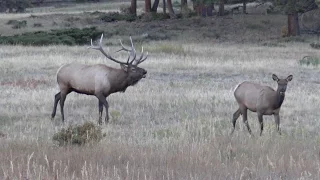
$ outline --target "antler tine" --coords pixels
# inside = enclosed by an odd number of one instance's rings
[[[130,62],[131,65],[136,59],[136,51],[133,44],[132,38],[130,35],[131,49],[131,53],[133,54],[133,58]]]
[[[128,52],[128,55],[127,64],[129,64],[131,55],[131,52]]]
[[[139,58],[135,61],[136,63],[135,62],[136,65],[139,64],[139,63],[143,57],[143,45],[142,47],[141,54]]]
[[[136,53],[134,51],[133,58],[130,62],[131,65],[136,59]],[[131,53],[133,53],[132,51]]]
[[[148,57],[149,53],[147,52],[146,56],[141,60],[140,60],[138,64],[139,64],[145,61]]]
[[[147,54],[144,58],[144,49],[142,45],[142,47],[141,54],[138,60],[136,60],[136,65],[140,64],[141,63],[147,59],[148,57],[148,51]]]
[[[117,60],[111,56],[106,53],[103,49],[102,46],[103,34],[102,34],[99,42],[99,46],[94,46],[91,38],[91,46],[87,48],[98,50],[109,59],[117,63],[122,64],[128,64]]]
[[[143,53],[144,49],[142,45],[142,47],[141,54],[138,60],[137,59],[138,62],[142,60],[140,59],[142,59],[144,54]]]
[[[121,39],[119,39],[120,43],[122,47],[122,48],[115,52],[123,51],[123,50],[128,52],[132,50],[130,50],[124,47],[123,43],[122,43]]]
[[[135,50],[131,36],[130,35],[131,49],[131,50],[125,47],[122,42],[121,39],[119,40],[121,45],[121,49],[120,49],[117,51],[116,52],[122,51],[126,51],[129,52],[129,56],[127,60],[127,64],[132,64],[136,57],[136,50]],[[133,56],[133,58],[130,62],[130,57]]]
[[[104,33],[102,33],[99,43],[100,47],[102,47],[103,34]]]

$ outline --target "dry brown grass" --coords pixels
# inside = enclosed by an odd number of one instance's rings
[[[286,44],[286,47],[262,47],[254,45],[187,43],[168,42],[151,42],[145,45],[152,52],[149,59],[141,65],[148,70],[148,77],[124,92],[109,96],[111,123],[102,127],[107,137],[96,146],[66,147],[59,147],[52,142],[52,135],[69,124],[77,124],[89,121],[97,123],[98,115],[97,98],[90,96],[72,94],[68,96],[65,107],[66,125],[61,124],[61,116],[59,110],[54,121],[50,121],[54,95],[58,90],[55,78],[56,70],[63,64],[75,61],[89,64],[102,63],[117,67],[113,62],[106,62],[101,55],[82,46],[74,47],[55,46],[41,47],[1,46],[0,51],[0,115],[0,130],[5,136],[0,139],[1,148],[0,161],[0,179],[78,179],[299,179],[319,179],[319,151],[320,135],[318,129],[320,124],[318,107],[320,106],[319,89],[319,68],[300,66],[298,60],[307,55],[320,56],[319,51],[311,49],[308,44],[297,43]],[[282,77],[293,74],[293,82],[289,83],[286,98],[280,114],[283,136],[277,135],[272,117],[265,116],[265,130],[262,137],[258,136],[258,124],[256,114],[249,112],[249,122],[256,137],[250,137],[240,118],[237,123],[237,128],[234,134],[230,137],[232,114],[237,108],[232,92],[233,88],[241,81],[248,80],[274,86],[271,76],[273,72]],[[164,46],[175,47],[172,51],[162,51]]]
[[[152,41],[145,45],[146,49],[151,52],[150,58],[141,65],[149,71],[147,77],[133,87],[129,87],[125,93],[119,93],[109,96],[111,122],[101,128],[107,137],[97,145],[60,147],[52,141],[52,135],[70,124],[81,124],[88,121],[97,123],[98,115],[98,103],[96,97],[74,94],[70,94],[67,98],[65,108],[66,124],[62,124],[59,109],[54,121],[50,120],[54,95],[58,90],[55,77],[57,69],[63,64],[75,61],[89,64],[102,63],[117,67],[114,63],[107,61],[99,54],[82,46],[69,47],[61,46],[38,47],[0,46],[0,179],[44,179],[48,180],[93,179],[261,179],[319,179],[320,144],[319,121],[320,92],[319,67],[301,66],[298,61],[305,56],[320,57],[319,51],[310,48],[308,43],[282,43],[283,47],[266,47],[249,44],[219,44],[215,42],[223,41],[244,42],[275,38],[281,35],[279,31],[285,19],[281,16],[238,16],[224,18],[191,19],[195,26],[188,31],[170,20],[167,27],[186,40],[156,42]],[[277,135],[272,117],[265,116],[265,129],[262,137],[258,136],[258,121],[255,113],[249,113],[249,122],[256,137],[250,137],[240,118],[235,132],[231,137],[231,117],[237,107],[232,92],[234,87],[245,79],[276,87],[271,77],[272,72],[283,77],[293,73],[293,81],[289,83],[286,98],[280,114],[283,136]],[[0,28],[0,33],[12,34],[30,31],[64,27],[63,19],[68,16],[65,12],[76,14],[85,11],[118,9],[121,4],[106,4],[102,4],[70,6],[54,8],[31,9],[32,13],[28,14],[1,15],[0,23],[4,24],[11,19],[28,18],[28,27],[34,23],[42,23],[44,27],[13,30],[6,25]],[[123,32],[136,34],[130,28],[140,33],[154,28],[145,24],[119,22],[112,26],[103,24],[105,29],[127,27]],[[77,27],[86,26],[81,22],[70,25]],[[57,21],[57,27],[52,26],[52,21]],[[31,14],[38,16],[30,19]],[[143,8],[140,0],[139,9]],[[263,26],[269,28],[262,31]]]

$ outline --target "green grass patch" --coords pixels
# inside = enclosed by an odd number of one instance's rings
[[[95,39],[99,37],[103,32],[104,31],[99,30],[95,27],[90,27],[92,28],[86,28],[80,29],[76,28],[56,30],[46,31],[29,32],[12,36],[0,36],[0,44],[13,45],[30,45],[34,46],[57,45],[82,45],[90,43],[90,39]]]

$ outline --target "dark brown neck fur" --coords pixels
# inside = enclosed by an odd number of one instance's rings
[[[276,93],[276,101],[274,109],[276,109],[280,108],[285,98],[285,97],[284,93],[283,95],[281,95],[279,90],[277,90]]]
[[[109,78],[108,78],[111,85],[112,89],[110,89],[110,94],[117,92],[125,92],[128,86],[130,86],[128,77],[129,79],[128,73],[120,69],[116,69],[110,73]]]

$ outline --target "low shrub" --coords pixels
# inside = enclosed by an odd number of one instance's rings
[[[25,28],[27,25],[27,21],[25,20],[20,21],[18,20],[10,20],[5,24],[12,25],[12,28],[15,29]]]
[[[287,37],[284,37],[278,40],[279,43],[283,43],[296,42],[306,42],[308,41],[304,38],[299,36],[291,36]]]
[[[282,44],[274,42],[266,42],[262,44],[262,46],[271,47],[287,47],[283,44]]]
[[[74,126],[70,126],[66,129],[61,129],[58,133],[54,134],[52,140],[58,142],[59,147],[60,146],[69,145],[82,145],[90,143],[96,143],[100,141],[104,136],[105,138],[105,134],[102,133],[101,128],[95,125],[95,124],[91,122],[87,122],[82,125]]]
[[[137,19],[136,18],[134,15],[122,13],[116,12],[109,12],[111,13],[106,13],[100,16],[100,19],[105,22],[123,21],[126,21],[131,22]]]
[[[320,49],[320,43],[311,43],[310,46],[315,49]]]
[[[303,57],[300,61],[299,59],[299,64],[301,65],[305,65],[309,66],[309,65],[318,67],[320,63],[320,58],[316,57],[308,56]]]
[[[4,44],[15,45],[17,44],[22,45],[45,46],[46,45],[84,45],[89,43],[91,39],[95,39],[99,37],[104,32],[99,30],[98,30],[94,27],[90,27],[92,28],[88,28],[80,29],[76,28],[57,30],[52,30],[47,32],[45,31],[29,32],[17,35],[11,36],[0,36],[0,44]]]
[[[34,22],[33,27],[42,27],[44,26],[40,23],[35,23]]]
[[[1,0],[0,5],[0,12],[18,13],[21,13],[25,12],[26,8],[32,7],[32,5],[31,0]]]

